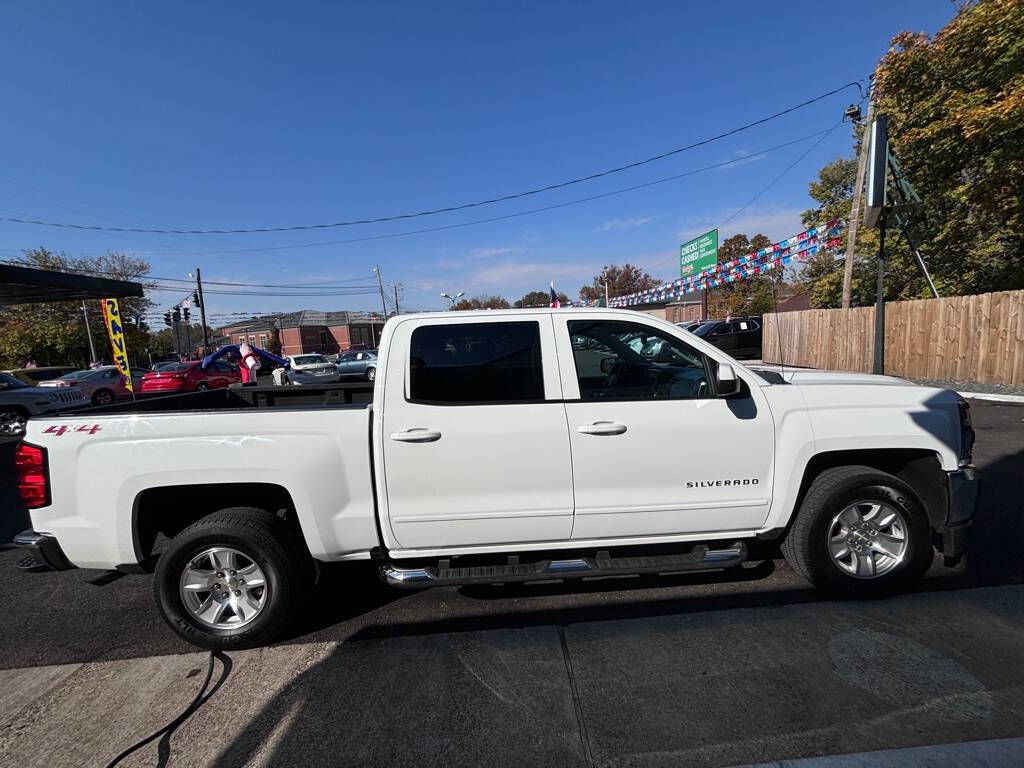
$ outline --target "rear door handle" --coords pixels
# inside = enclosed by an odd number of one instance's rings
[[[598,435],[618,435],[627,432],[627,426],[620,423],[605,421],[600,421],[589,424],[581,425],[577,427],[577,431],[583,434]]]
[[[396,441],[414,443],[423,443],[438,441],[442,435],[440,431],[426,429],[424,428],[414,428],[403,432],[398,432],[390,434],[390,439]]]

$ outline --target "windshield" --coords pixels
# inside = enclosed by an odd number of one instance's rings
[[[62,380],[83,379],[96,373],[96,370],[90,370],[86,369],[84,370],[80,370],[67,373],[58,378]]]
[[[293,362],[298,365],[307,365],[328,363],[327,359],[322,355],[301,355],[293,358]]]
[[[177,372],[186,371],[194,367],[197,363],[172,363],[164,366],[159,369],[162,372]]]
[[[707,335],[710,331],[720,324],[720,321],[710,321],[712,322],[707,322],[700,325],[695,328],[693,328],[691,332],[698,336],[703,337]]]
[[[10,390],[24,388],[28,386],[13,376],[5,373],[0,373],[0,390]]]

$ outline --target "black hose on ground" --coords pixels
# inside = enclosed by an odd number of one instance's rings
[[[232,666],[230,657],[220,651],[210,651],[206,676],[195,697],[181,714],[158,730],[124,750],[108,763],[106,768],[113,768],[129,756],[161,736],[158,754],[158,766],[166,766],[170,756],[170,738],[174,731],[202,706],[225,682]],[[213,676],[214,664],[215,659],[219,659],[223,667],[222,674],[213,688],[207,691]]]

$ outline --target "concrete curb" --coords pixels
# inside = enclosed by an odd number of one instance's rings
[[[989,393],[969,392],[957,392],[963,397],[969,399],[974,399],[998,402],[1024,404],[1024,395],[1013,395]]]
[[[900,749],[821,757],[784,760],[744,766],[740,768],[1013,768],[1024,764],[1024,738],[1009,738]]]

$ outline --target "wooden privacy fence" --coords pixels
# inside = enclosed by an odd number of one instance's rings
[[[965,296],[886,303],[885,317],[885,373],[912,378],[1024,386],[1024,290]],[[763,358],[765,362],[835,370],[872,372],[874,352],[874,306],[848,309],[812,310],[764,315]]]

